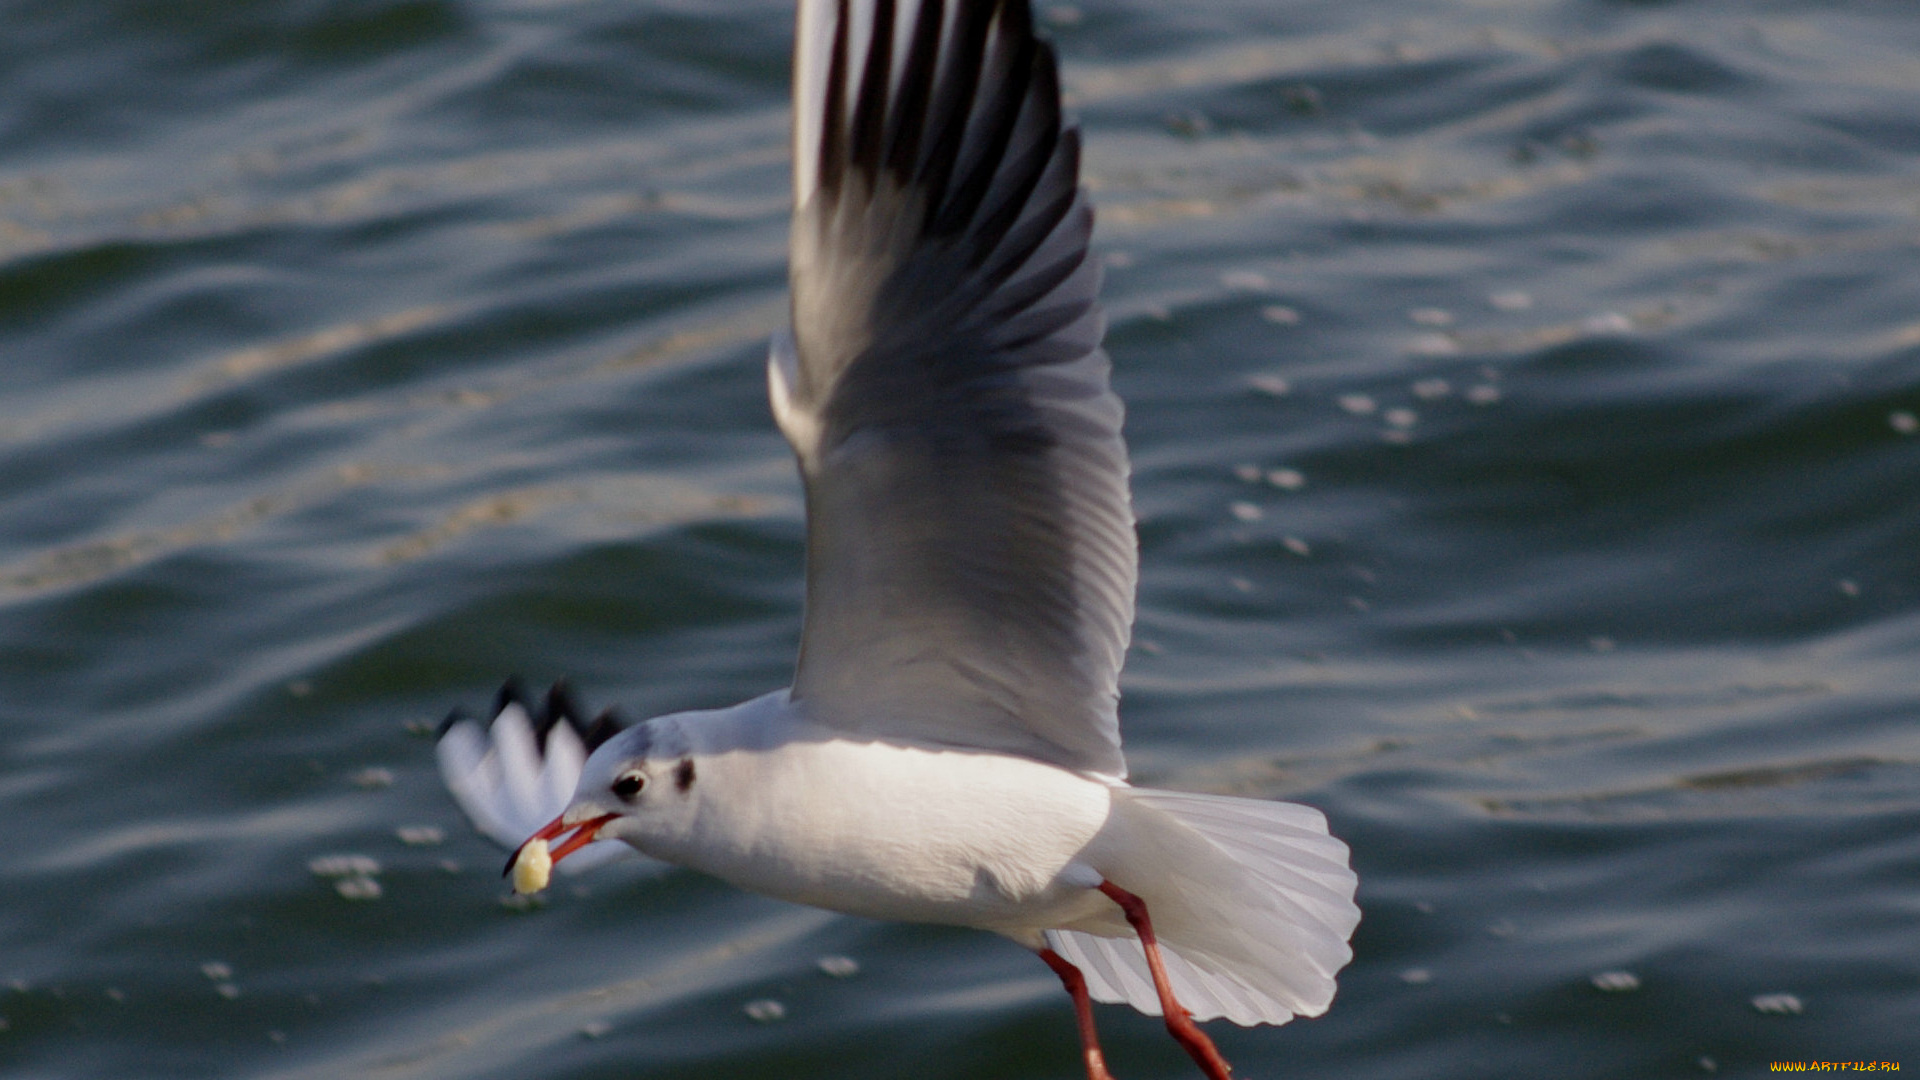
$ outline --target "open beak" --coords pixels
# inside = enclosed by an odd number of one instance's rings
[[[535,891],[545,884],[546,872],[550,865],[594,841],[600,829],[620,815],[610,813],[570,820],[570,814],[562,814],[533,834],[516,849],[506,862],[502,876],[514,876],[517,890],[522,883],[522,876],[514,874],[523,857],[543,864],[525,884],[536,884],[535,889],[523,889],[519,891]],[[569,832],[573,834],[548,851],[548,842]]]

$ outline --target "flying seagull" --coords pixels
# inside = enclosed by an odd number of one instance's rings
[[[1230,1068],[1195,1020],[1278,1024],[1327,1009],[1358,917],[1347,846],[1329,835],[1323,814],[1303,805],[1131,787],[1120,745],[1117,680],[1133,619],[1137,556],[1120,401],[1111,389],[1076,129],[1062,123],[1055,53],[1034,35],[1028,0],[800,0],[796,46],[790,330],[773,340],[768,370],[772,414],[795,452],[806,495],[807,553],[804,628],[793,685],[726,709],[664,715],[621,730],[586,725],[563,691],[534,706],[515,688],[502,694],[491,729],[458,718],[445,729],[438,752],[448,784],[479,827],[516,848],[507,868],[522,892],[543,888],[554,861],[597,858],[615,842],[767,895],[859,916],[968,926],[997,932],[1035,951],[1072,995],[1089,1080],[1109,1080],[1089,1002],[1124,1002],[1158,1016],[1210,1079],[1227,1080]]]

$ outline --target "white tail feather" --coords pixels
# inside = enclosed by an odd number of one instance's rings
[[[1346,845],[1329,835],[1319,811],[1295,804],[1124,787],[1115,789],[1112,819],[1087,854],[1104,877],[1145,900],[1175,996],[1198,1020],[1224,1017],[1242,1025],[1284,1023],[1296,1015],[1315,1016],[1325,1011],[1334,995],[1334,974],[1352,958],[1347,941],[1359,919]],[[1129,1004],[1151,1016],[1162,1013],[1142,948],[1134,936],[1114,937],[1088,929],[1048,930],[1049,946],[1082,971],[1095,1001]]]

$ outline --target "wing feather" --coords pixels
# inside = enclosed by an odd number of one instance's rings
[[[533,704],[518,680],[509,680],[495,700],[492,720],[487,726],[457,710],[441,724],[435,750],[444,783],[478,831],[508,848],[513,848],[564,810],[573,795],[588,753],[619,730],[610,710],[588,724],[564,686],[557,683],[539,705]],[[561,869],[575,872],[633,853],[626,845],[614,840],[595,841],[561,864]]]
[[[1026,0],[801,0],[796,48],[792,335],[776,340],[768,369],[775,413],[799,460],[808,503],[808,608],[793,698],[819,720],[857,733],[1019,753],[1088,772],[1124,776],[1117,721],[1117,675],[1130,631],[1137,560],[1118,398],[1111,392],[1098,303],[1099,265],[1087,254],[1093,215],[1079,183],[1079,136],[1061,120],[1055,55],[1034,36]]]

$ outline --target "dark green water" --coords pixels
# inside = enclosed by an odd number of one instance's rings
[[[443,796],[421,726],[515,672],[639,714],[730,703],[786,682],[802,602],[798,485],[763,401],[763,339],[783,319],[788,5],[414,0],[4,1],[0,1],[0,1076],[57,1078],[1079,1077],[1069,1008],[1053,977],[1021,949],[985,934],[844,920],[743,895],[697,875],[625,865],[571,880],[533,911],[503,906],[498,857]],[[1920,1061],[1920,11],[1895,0],[1086,1],[1048,8],[1100,212],[1118,389],[1128,399],[1145,580],[1122,717],[1140,781],[1310,801],[1354,847],[1365,917],[1333,1011],[1280,1029],[1213,1029],[1246,1077],[1565,1078],[1759,1076],[1772,1060]],[[1195,1075],[1156,1021],[1109,1007],[1099,1019],[1123,1080]],[[313,863],[340,854],[376,860],[378,897],[348,899]],[[1798,1014],[1754,1005],[1790,993]]]

